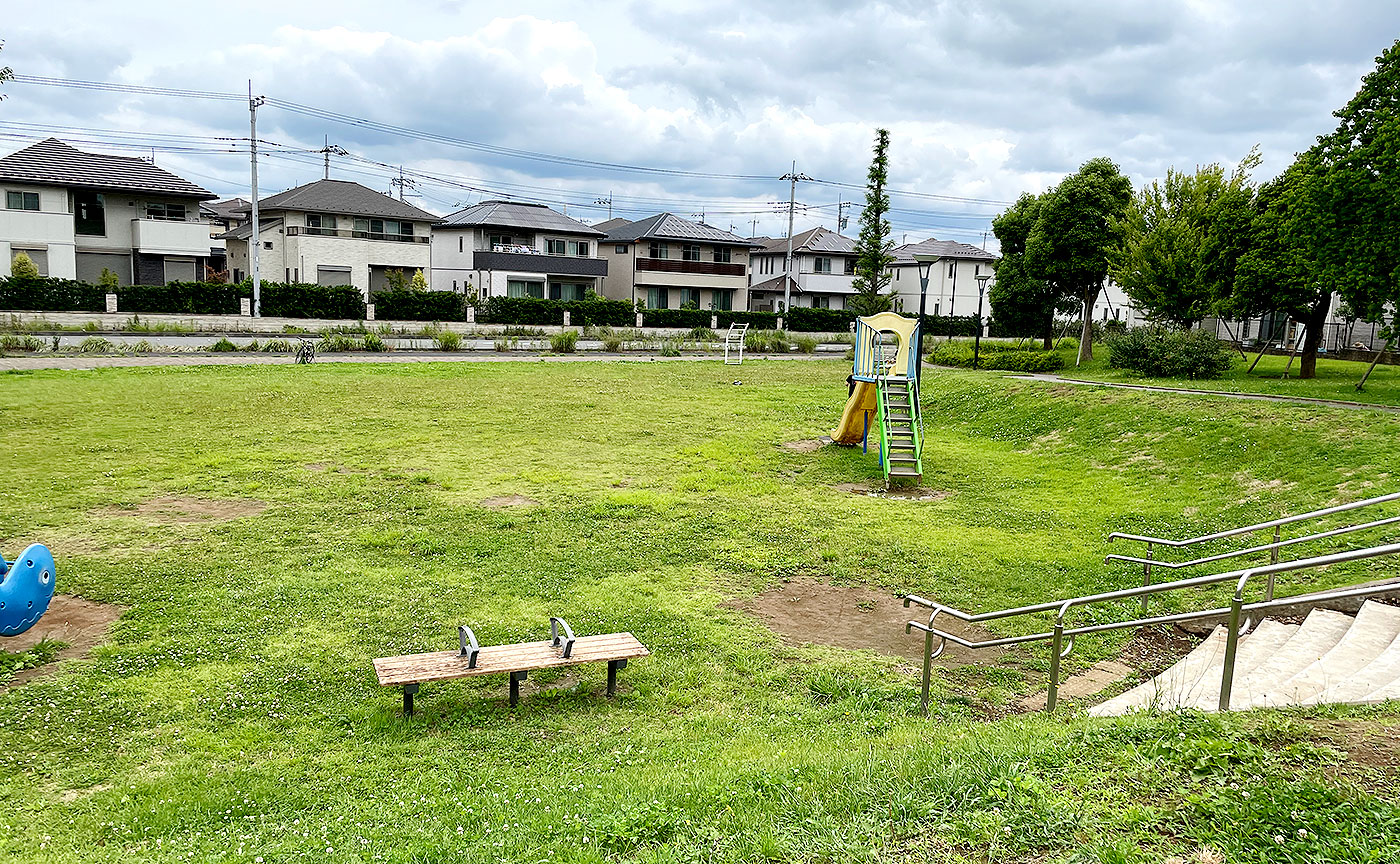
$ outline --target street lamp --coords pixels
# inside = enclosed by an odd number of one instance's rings
[[[919,343],[916,347],[918,362],[916,369],[916,379],[921,385],[921,377],[923,362],[923,326],[925,318],[927,289],[932,266],[939,260],[939,256],[917,254],[913,256],[918,268],[921,289],[920,293],[918,339]]]
[[[991,279],[991,274],[977,274],[976,278],[979,288],[979,301],[977,317],[977,327],[975,335],[973,370],[978,368],[980,349],[980,342],[983,326],[982,312],[983,308],[983,300],[987,283]]]

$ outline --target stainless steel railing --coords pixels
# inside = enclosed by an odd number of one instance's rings
[[[1400,542],[1288,562],[1267,564],[1225,573],[1207,575],[974,615],[910,594],[904,598],[906,607],[913,603],[933,610],[927,622],[907,621],[906,634],[916,629],[925,632],[925,645],[921,705],[922,712],[927,713],[932,661],[942,654],[949,642],[974,650],[1047,641],[1051,642],[1051,666],[1046,711],[1056,710],[1062,660],[1070,655],[1080,635],[1223,616],[1228,617],[1230,627],[1221,690],[1220,710],[1228,710],[1237,647],[1241,630],[1252,626],[1252,617],[1240,627],[1242,614],[1288,605],[1292,600],[1269,600],[1245,605],[1243,598],[1249,580],[1258,576],[1318,568],[1346,562],[1400,554]],[[1235,580],[1236,591],[1229,607],[1147,617],[1067,628],[1064,619],[1073,608],[1224,583]],[[1054,626],[1050,631],[979,641],[965,639],[934,626],[940,614],[970,623],[1055,611]],[[1395,590],[1396,584],[1332,590],[1308,595],[1311,601],[1377,594]]]

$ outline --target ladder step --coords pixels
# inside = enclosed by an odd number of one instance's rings
[[[892,451],[888,456],[888,460],[892,463],[899,462],[916,463],[920,460],[917,455],[911,454],[898,453]]]
[[[921,478],[922,474],[919,471],[911,469],[907,470],[899,470],[892,468],[887,475],[891,477],[914,478]]]

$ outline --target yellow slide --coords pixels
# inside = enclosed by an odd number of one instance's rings
[[[839,426],[832,434],[833,441],[838,444],[854,445],[861,444],[869,421],[877,408],[877,395],[876,386],[873,382],[856,381],[854,389],[845,407]]]

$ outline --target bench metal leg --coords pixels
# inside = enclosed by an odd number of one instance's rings
[[[403,709],[405,716],[412,716],[414,712],[414,695],[420,690],[420,684],[416,683],[403,685]]]
[[[610,697],[615,696],[617,671],[627,667],[627,659],[609,661],[608,667],[607,696]]]
[[[509,703],[511,707],[516,707],[519,700],[519,683],[527,678],[529,672],[523,671],[519,671],[510,673],[510,692]]]

